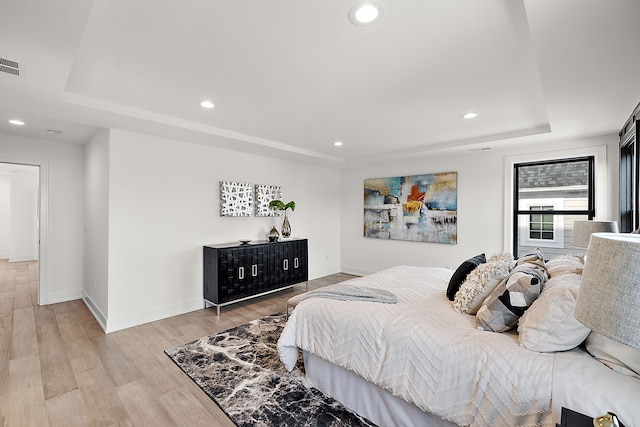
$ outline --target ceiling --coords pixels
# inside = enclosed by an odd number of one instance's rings
[[[94,0],[0,0],[0,57],[19,62],[21,76],[0,73],[0,133],[83,144],[98,128],[112,127],[252,153],[336,166],[412,156],[418,153],[474,149],[542,140],[558,140],[617,132],[640,99],[639,0],[380,0],[384,7],[383,19],[371,26],[354,26],[348,19],[349,9],[359,1],[231,0]],[[198,104],[208,98],[217,105],[208,111]],[[460,117],[471,110],[480,114],[470,121]],[[12,117],[27,123],[19,127],[6,123]]]

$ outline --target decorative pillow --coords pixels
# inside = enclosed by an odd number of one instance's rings
[[[535,266],[541,267],[546,270],[546,264],[545,266],[544,256],[540,248],[536,248],[531,252],[525,254],[518,258],[516,262],[516,267],[525,264],[532,264],[532,268],[535,268]]]
[[[577,274],[564,274],[566,275],[552,277],[544,284],[544,288],[541,294],[518,321],[519,344],[530,350],[540,352],[553,352],[569,350],[581,344],[587,337],[591,331],[574,317],[574,309],[580,284],[581,276]]]
[[[544,265],[544,260],[541,252],[538,248],[534,253],[525,255],[513,270],[495,289],[485,300],[477,313],[476,321],[478,329],[497,332],[503,332],[511,329],[517,325],[519,319],[528,307],[530,307],[540,294],[543,284],[548,278],[548,273]]]
[[[591,332],[586,339],[586,349],[596,359],[618,373],[640,379],[640,350],[615,341],[595,332]]]
[[[486,263],[486,258],[484,252],[463,262],[456,270],[452,276],[448,285],[447,292],[447,296],[450,301],[453,301],[461,285],[470,273],[477,267],[481,264]]]
[[[515,260],[512,254],[508,252],[500,252],[492,255],[487,262],[506,262],[510,264],[512,269],[515,265]]]
[[[491,292],[509,273],[515,265],[515,261],[512,255],[505,252],[495,254],[485,263],[480,265],[468,274],[467,278],[462,284],[454,299],[453,306],[455,310],[461,313],[474,314],[478,311],[484,300]]]
[[[547,261],[546,266],[550,277],[560,276],[566,274],[582,274],[584,266],[584,255],[562,255]]]

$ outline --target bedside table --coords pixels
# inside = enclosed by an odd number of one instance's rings
[[[594,427],[593,418],[569,409],[562,406],[561,419],[561,424],[556,424],[556,427]],[[619,427],[624,427],[624,425],[619,421]]]
[[[561,418],[561,423],[556,425],[556,427],[593,427],[593,418],[574,411],[564,407],[562,407]]]

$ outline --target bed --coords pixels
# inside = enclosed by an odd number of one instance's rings
[[[640,411],[636,402],[640,397],[640,380],[613,372],[579,348],[555,353],[532,351],[520,345],[517,329],[502,333],[477,329],[476,316],[455,311],[445,293],[454,271],[445,268],[398,266],[367,276],[346,281],[357,286],[391,290],[398,300],[396,304],[314,298],[301,301],[292,312],[278,343],[280,358],[288,369],[292,369],[301,350],[303,355],[307,380],[350,408],[382,426],[554,426],[559,420],[562,406],[596,417],[608,411],[615,412],[627,426],[640,425]]]

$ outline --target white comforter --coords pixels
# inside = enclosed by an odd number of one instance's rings
[[[475,329],[475,317],[454,312],[444,292],[452,273],[450,269],[402,266],[348,281],[354,284],[389,290],[399,297],[399,304],[309,299],[301,302],[294,310],[278,342],[280,356],[287,369],[293,369],[300,349],[304,349],[328,361],[350,370],[424,410],[459,425],[482,426],[534,426],[552,425],[551,408],[552,378],[554,355],[531,352],[518,346],[516,334],[487,332]]]

